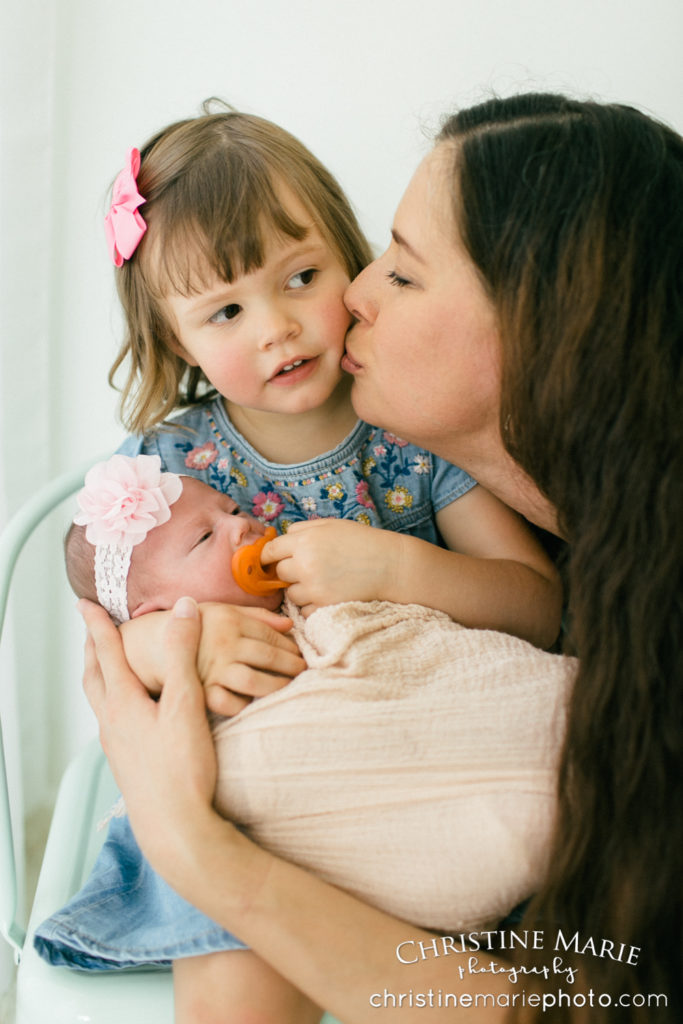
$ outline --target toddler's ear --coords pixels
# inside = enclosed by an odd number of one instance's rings
[[[198,362],[190,355],[182,344],[170,330],[165,339],[165,343],[172,352],[179,357],[190,366],[199,366]]]

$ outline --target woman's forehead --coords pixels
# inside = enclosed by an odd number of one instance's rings
[[[396,211],[393,224],[392,235],[425,262],[434,247],[454,247],[458,234],[453,215],[452,183],[452,155],[443,151],[448,147],[441,144],[423,159],[409,183]]]

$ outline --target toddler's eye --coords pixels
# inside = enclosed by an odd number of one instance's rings
[[[392,285],[402,288],[410,285],[410,281],[400,276],[393,270],[387,273],[387,276],[390,281]]]
[[[242,308],[239,304],[230,304],[223,307],[210,317],[210,323],[223,323],[233,319],[241,312]]]
[[[288,285],[290,288],[297,289],[312,283],[317,271],[311,267],[296,274],[289,280]]]

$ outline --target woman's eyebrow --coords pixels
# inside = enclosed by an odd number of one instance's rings
[[[410,256],[423,265],[426,265],[426,261],[402,235],[394,228],[391,229],[391,235],[395,243],[407,251]]]

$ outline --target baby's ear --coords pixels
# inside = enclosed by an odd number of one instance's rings
[[[130,611],[131,620],[135,618],[150,612],[165,610],[167,608],[160,603],[151,600],[141,602],[134,610]]]

